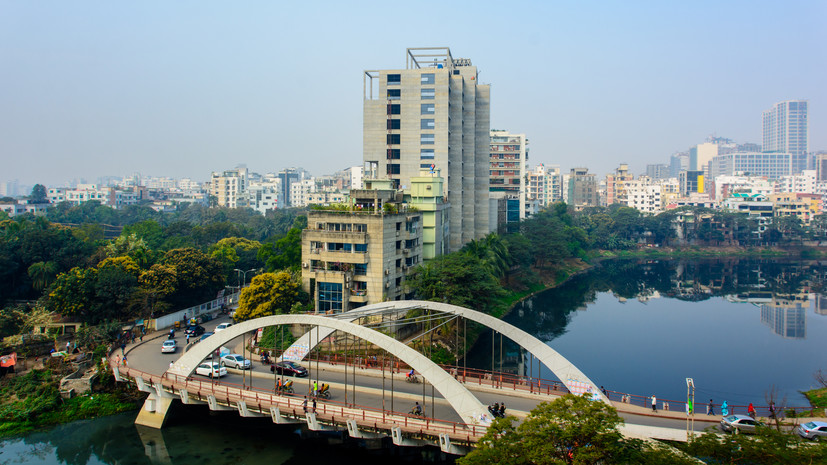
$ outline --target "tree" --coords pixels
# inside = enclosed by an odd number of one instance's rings
[[[544,402],[532,410],[524,422],[515,427],[513,417],[496,420],[472,452],[456,462],[462,465],[471,465],[496,463],[505,465],[520,464],[537,464],[662,463],[687,464],[696,462],[665,449],[653,447],[638,440],[625,439],[618,431],[618,426],[624,422],[614,408],[606,404],[569,394],[550,402]]]
[[[36,204],[49,203],[46,187],[41,184],[36,184],[32,189],[29,199],[29,203]]]
[[[294,304],[298,302],[300,285],[297,279],[288,272],[282,271],[275,273],[264,273],[254,277],[249,287],[243,289],[239,298],[239,305],[235,315],[235,320],[247,320],[266,316],[289,313]]]
[[[174,307],[184,308],[214,298],[218,290],[224,288],[224,274],[220,263],[216,260],[209,257],[199,250],[191,248],[169,250],[160,261],[160,264],[173,268],[176,280],[175,291],[167,297],[167,301]]]
[[[496,279],[488,270],[479,258],[463,253],[455,253],[438,257],[425,264],[417,267],[409,274],[406,283],[416,294],[421,299],[448,303],[461,306],[467,306],[475,308],[488,308],[488,302],[503,292]]]
[[[49,286],[56,276],[57,267],[54,262],[41,262],[43,261],[32,264],[28,269],[28,274],[32,281],[32,287],[37,291],[41,292]]]
[[[278,239],[273,243],[267,243],[259,249],[258,257],[260,261],[265,262],[265,270],[272,271],[282,269],[289,269],[298,270],[301,263],[301,228],[293,227],[282,237]]]
[[[96,320],[93,314],[95,291],[96,269],[76,267],[58,276],[50,293],[47,305],[48,310],[64,315],[72,315],[78,317],[81,321],[90,323]]]
[[[750,464],[788,464],[793,465],[804,464],[827,463],[827,444],[803,444],[801,439],[794,433],[767,427],[759,427],[753,436],[739,434],[723,436],[708,430],[683,448],[686,452],[698,457],[708,458],[707,463]]]

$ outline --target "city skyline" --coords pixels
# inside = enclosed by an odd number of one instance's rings
[[[247,4],[241,9],[217,3],[196,3],[116,5],[96,2],[70,5],[27,2],[0,5],[0,56],[7,71],[1,76],[0,149],[4,160],[1,182],[17,179],[22,184],[62,185],[73,179],[138,174],[207,180],[211,173],[244,164],[252,171],[271,172],[298,165],[318,176],[362,163],[362,70],[403,68],[406,47],[449,46],[456,57],[470,58],[480,70],[480,83],[491,84],[491,127],[526,134],[532,145],[530,165],[584,166],[601,177],[625,161],[636,175],[645,171],[646,164],[667,163],[670,155],[704,141],[711,134],[751,143],[762,142],[762,113],[780,101],[803,99],[809,101],[809,151],[827,150],[826,90],[822,84],[827,54],[819,45],[818,28],[827,15],[824,2],[666,5],[602,4],[598,7],[525,2],[506,12],[483,2],[474,8],[425,2],[416,9],[397,12],[378,3],[358,7],[323,2],[316,11],[296,5]],[[777,30],[786,27],[783,41],[761,31]]]

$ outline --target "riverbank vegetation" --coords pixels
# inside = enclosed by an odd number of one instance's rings
[[[681,464],[714,463],[786,464],[823,463],[827,460],[827,443],[807,443],[790,431],[781,431],[767,427],[760,428],[755,435],[722,435],[712,431],[705,432],[688,443],[673,443],[669,445],[655,441],[645,441],[623,437],[617,430],[624,422],[613,407],[581,397],[566,395],[551,402],[543,403],[533,409],[525,420],[516,426],[514,417],[497,419],[472,452],[456,462],[461,465],[470,465],[495,463],[505,465],[560,464]]]

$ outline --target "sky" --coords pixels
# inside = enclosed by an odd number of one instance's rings
[[[810,1],[572,2],[542,1],[293,2],[225,1],[57,2],[0,0],[0,182],[17,179],[24,184],[66,185],[68,181],[135,174],[207,180],[211,173],[244,164],[254,172],[267,173],[298,165],[319,176],[362,163],[362,71],[404,68],[407,47],[450,47],[453,56],[467,58],[481,71],[479,81],[491,85],[491,127],[526,134],[530,141],[530,165],[584,166],[602,176],[626,161],[637,175],[650,163],[668,163],[669,157],[714,135],[761,144],[762,111],[783,100],[808,99],[810,151],[827,150],[827,0]]]

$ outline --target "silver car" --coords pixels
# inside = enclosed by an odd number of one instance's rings
[[[730,415],[723,418],[720,423],[722,430],[726,432],[744,433],[753,434],[758,426],[762,426],[764,425],[751,417],[746,415]]]
[[[251,361],[238,354],[228,354],[221,357],[221,361],[227,367],[245,370],[251,368]]]
[[[814,441],[827,440],[827,423],[822,421],[813,421],[797,426],[795,432],[804,438],[814,440]]]

